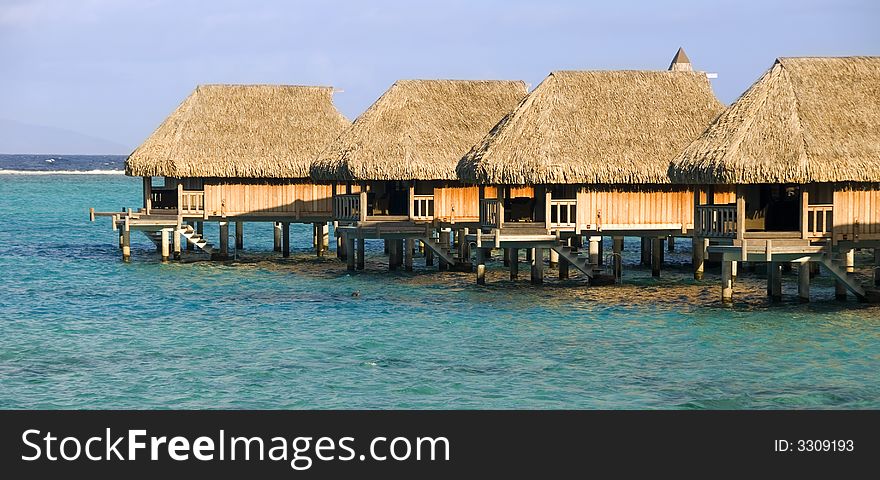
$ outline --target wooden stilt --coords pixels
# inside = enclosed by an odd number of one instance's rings
[[[161,246],[160,244],[161,252],[161,258],[163,262],[168,261],[169,257],[169,230],[164,227],[161,231]]]
[[[519,266],[519,250],[516,248],[508,248],[509,258],[509,274],[510,280],[517,280],[518,276]]]
[[[568,279],[570,276],[570,264],[565,258],[558,256],[557,252],[559,273],[559,279],[562,280]],[[569,246],[573,242],[569,239],[563,242]]]
[[[663,239],[660,237],[651,238],[651,261],[652,277],[659,278],[661,275],[661,269],[663,250]],[[727,268],[731,268],[729,264]]]
[[[597,265],[601,267],[602,266],[604,266],[604,239],[601,235],[598,238],[598,261]]]
[[[282,226],[281,222],[274,222],[273,231],[274,239],[273,250],[277,252],[281,252],[282,248]]]
[[[675,237],[673,236],[668,236],[667,239],[667,251],[671,253],[675,251]]]
[[[287,258],[290,256],[290,222],[282,222],[282,257]]]
[[[434,265],[434,255],[433,250],[430,249],[427,245],[423,243],[423,248],[425,260],[425,267],[429,267]]]
[[[386,255],[390,255],[391,250],[390,249],[390,240],[388,239],[384,239],[384,252]]]
[[[737,278],[739,266],[738,268],[738,262],[736,261],[732,261],[731,264],[731,276],[733,281],[735,282]]]
[[[811,278],[818,276],[820,273],[820,266],[819,262],[810,262],[809,264],[810,266],[809,271],[810,269],[810,274]]]
[[[170,230],[170,235],[172,236],[173,260],[181,260],[181,239],[180,230],[176,227],[172,230]]]
[[[219,250],[218,257],[222,260],[228,259],[228,221],[222,219],[219,223],[219,233],[220,237]]]
[[[122,249],[122,253],[123,261],[127,262],[130,261],[131,254],[130,239],[131,235],[129,222],[127,218],[126,219],[124,226],[120,229]]]
[[[509,248],[505,248],[503,249],[502,250],[502,254],[503,266],[508,267],[509,267],[510,263],[510,250]]]
[[[647,266],[651,264],[651,239],[647,237],[641,237],[641,256],[640,265]]]
[[[855,257],[855,249],[850,249],[845,251],[845,265],[847,273],[854,273]]]
[[[402,263],[403,245],[403,239],[392,239],[389,243],[389,270],[397,270]]]
[[[235,246],[236,250],[243,250],[243,227],[244,223],[241,221],[237,221],[235,224]]]
[[[336,240],[337,244],[336,251],[337,258],[342,259],[347,259],[347,254],[346,243],[341,236],[336,236]]]
[[[485,253],[486,249],[478,247],[476,250],[476,265],[477,285],[485,285]]]
[[[543,248],[534,248],[533,250],[531,266],[531,283],[535,285],[539,285],[543,284],[543,273],[544,269],[543,254]]]
[[[355,264],[355,260],[356,255],[354,254],[355,248],[355,238],[347,236],[345,238],[345,244],[349,253],[346,258],[347,270],[354,271],[356,266]]]
[[[622,280],[622,254],[624,239],[623,237],[613,237],[612,241],[613,257],[613,271],[615,279],[618,283]]]
[[[706,248],[708,247],[708,239],[700,237],[693,237],[693,255],[694,275],[694,279],[698,280],[702,280],[704,276]]]
[[[801,302],[809,302],[810,280],[810,271],[809,262],[804,262],[799,264],[798,269],[798,297]]]
[[[589,255],[590,263],[594,268],[599,266],[601,257],[600,246],[602,237],[598,236],[591,236],[589,239]]]
[[[558,267],[559,263],[559,256],[557,252],[555,250],[549,249],[549,266],[550,268],[554,268]]]
[[[357,270],[365,270],[365,239],[361,237],[357,241],[358,244],[357,249]],[[351,255],[353,256],[354,252],[352,251]]]
[[[731,261],[722,261],[721,270],[721,299],[723,303],[732,303],[733,289],[733,284],[731,274]]]
[[[442,249],[449,251],[450,247],[450,232],[446,230],[440,230],[439,235],[439,243]],[[438,271],[447,271],[449,267],[448,263],[440,256],[439,261]]]
[[[853,249],[839,252],[839,257],[842,268],[847,272],[853,271],[853,263],[854,257],[850,252],[854,253]],[[847,296],[847,290],[844,283],[842,281],[835,279],[835,298],[838,300],[846,300]]]
[[[413,258],[415,247],[415,240],[412,238],[407,238],[405,241],[406,243],[404,251],[404,269],[409,272],[413,271]]]
[[[768,266],[768,287],[771,300],[776,301],[781,300],[782,292],[782,265],[778,262],[770,262]]]
[[[323,249],[325,252],[329,250],[329,225],[325,222],[320,223],[320,230]]]
[[[317,257],[323,257],[325,248],[324,235],[324,227],[327,225],[323,223],[314,223],[313,227],[315,239],[315,252]]]
[[[526,251],[526,262],[530,265],[532,264],[534,255],[534,248],[527,248]]]

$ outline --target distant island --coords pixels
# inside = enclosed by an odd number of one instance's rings
[[[119,143],[69,130],[54,127],[28,124],[8,119],[0,119],[0,153],[10,154],[21,153],[51,153],[64,152],[68,154],[106,154],[127,155],[131,149]]]

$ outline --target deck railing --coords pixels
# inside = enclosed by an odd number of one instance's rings
[[[481,227],[492,228],[501,228],[503,221],[502,217],[503,213],[501,201],[500,199],[484,199],[486,198],[480,200],[480,223]]]
[[[356,221],[360,219],[360,194],[340,194],[335,196],[335,199],[333,207],[333,216],[335,220]]]
[[[549,205],[549,216],[546,221],[548,229],[563,229],[567,230],[576,228],[577,206],[577,199],[551,199]]]
[[[432,220],[434,216],[434,195],[414,195],[412,206],[411,219],[416,220]]]
[[[815,205],[808,205],[807,210],[807,221],[806,230],[808,238],[823,237],[829,236],[832,232],[833,222],[833,204],[817,204]]]
[[[179,201],[178,210],[180,215],[200,215],[204,214],[205,206],[205,195],[204,191],[190,191],[182,190]]]
[[[705,237],[736,237],[736,205],[698,205],[696,208],[696,216],[695,223],[698,236]]]

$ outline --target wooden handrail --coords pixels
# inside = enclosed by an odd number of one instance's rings
[[[413,195],[412,211],[410,217],[412,220],[432,220],[434,217],[434,195]]]
[[[833,227],[833,204],[816,204],[807,206],[807,222],[806,229],[808,238],[818,238],[827,237],[831,235]]]
[[[551,199],[549,205],[549,215],[546,219],[546,224],[548,229],[563,230],[575,229],[577,225],[577,208],[578,204],[576,199]]]
[[[695,213],[695,228],[697,236],[706,237],[735,237],[737,224],[736,218],[737,214],[736,205],[697,205]]]
[[[334,199],[333,212],[334,220],[353,221],[358,221],[360,218],[360,194],[337,194]]]
[[[180,197],[180,203],[178,206],[178,211],[180,215],[203,215],[205,211],[205,191],[192,191],[182,190]]]
[[[492,228],[501,228],[503,223],[503,206],[500,199],[485,198],[480,200],[480,223],[481,227]]]

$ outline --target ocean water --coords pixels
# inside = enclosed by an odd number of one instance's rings
[[[880,408],[880,306],[833,301],[833,286],[825,275],[815,280],[812,304],[800,304],[795,300],[796,276],[786,277],[783,303],[772,304],[764,296],[765,281],[757,274],[742,275],[736,284],[734,307],[720,306],[718,272],[710,270],[702,283],[691,280],[689,243],[680,239],[659,281],[638,265],[637,241],[626,242],[624,285],[590,287],[577,280],[554,281],[548,269],[546,286],[535,288],[525,280],[509,282],[497,256],[489,267],[488,286],[477,287],[472,273],[439,273],[416,258],[416,272],[387,272],[380,242],[368,242],[367,271],[350,274],[332,254],[320,260],[310,253],[310,227],[292,226],[292,257],[284,261],[272,252],[272,230],[270,224],[246,224],[245,247],[236,260],[220,263],[184,251],[184,262],[161,263],[147,237],[133,234],[133,262],[123,263],[108,218],[88,223],[88,207],[107,210],[139,205],[141,180],[120,175],[0,174],[0,408],[610,408],[615,409]],[[106,160],[110,171],[120,169],[119,158],[88,158],[63,170],[106,170],[95,165]],[[0,157],[0,171],[25,171],[19,157]],[[207,233],[216,239],[216,226]]]

